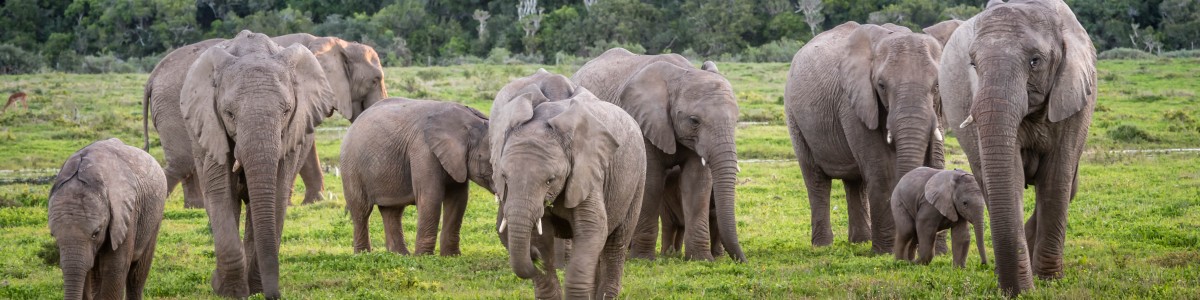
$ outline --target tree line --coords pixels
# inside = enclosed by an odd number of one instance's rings
[[[488,62],[577,63],[616,45],[644,53],[679,53],[689,57],[736,61],[787,61],[813,35],[848,21],[897,24],[917,30],[947,19],[967,19],[980,11],[987,0],[539,0],[167,0],[0,0],[0,74],[33,72],[46,69],[74,72],[149,71],[162,55],[180,46],[211,38],[230,38],[243,28],[273,36],[304,31],[320,36],[333,36],[374,46],[386,66],[433,65]],[[1118,47],[1157,52],[1195,48],[1200,36],[1200,0],[1067,0],[1100,51]]]

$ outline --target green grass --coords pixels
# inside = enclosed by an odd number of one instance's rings
[[[1193,298],[1200,294],[1200,169],[1200,154],[1127,154],[1106,152],[1112,149],[1195,148],[1200,145],[1199,60],[1101,61],[1100,100],[1089,138],[1090,153],[1082,162],[1080,192],[1072,204],[1064,258],[1065,278],[1053,281],[1036,280],[1037,289],[1025,295],[1031,298]],[[918,266],[871,254],[869,245],[847,243],[844,195],[839,181],[833,185],[835,245],[815,249],[809,242],[809,212],[799,168],[791,160],[792,152],[782,117],[782,93],[787,64],[724,64],[719,66],[735,85],[744,121],[765,122],[740,127],[738,144],[741,158],[767,161],[743,163],[738,188],[739,232],[750,263],[737,264],[724,257],[713,263],[684,261],[678,258],[628,262],[623,283],[625,298],[786,298],[1000,298],[991,266],[981,266],[973,249],[966,269],[951,268],[949,256],[936,257],[930,266]],[[349,217],[343,209],[340,179],[328,174],[325,183],[339,200],[289,208],[281,250],[281,279],[284,295],[300,298],[369,299],[420,298],[531,298],[531,284],[513,275],[493,227],[496,205],[485,191],[474,187],[462,232],[462,257],[411,257],[379,252],[383,239],[380,217],[373,217],[371,231],[375,253],[353,255]],[[57,168],[75,150],[97,139],[115,136],[140,147],[142,74],[92,75],[43,74],[0,77],[0,91],[31,90],[31,111],[15,110],[0,117],[0,170]],[[0,299],[53,299],[61,296],[61,270],[46,261],[46,244],[52,241],[46,223],[45,200],[49,187],[44,184],[0,184],[0,257]],[[153,298],[214,298],[208,281],[215,262],[204,210],[183,209],[180,192],[169,199],[146,295]],[[531,74],[538,66],[463,66],[455,67],[387,69],[387,84],[390,95],[457,101],[488,112],[492,96],[507,80]],[[335,163],[346,121],[337,116],[317,132],[321,161]],[[968,168],[956,140],[948,137],[948,167]],[[408,209],[404,218],[407,239],[415,237],[415,209]],[[152,155],[162,158],[156,135],[152,134]],[[574,67],[545,67],[553,72],[572,73]],[[303,194],[299,186],[291,201],[298,203]],[[1032,207],[1032,193],[1027,193],[1027,213]]]

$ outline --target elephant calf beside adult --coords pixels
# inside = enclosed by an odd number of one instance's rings
[[[480,112],[456,103],[392,98],[381,102],[362,114],[358,121],[352,125],[344,137],[340,154],[340,162],[346,205],[354,225],[354,252],[371,251],[368,222],[373,207],[378,206],[383,217],[387,250],[408,255],[401,220],[405,206],[416,205],[418,210],[416,254],[431,254],[438,239],[438,218],[443,217],[440,254],[444,256],[460,255],[459,234],[468,200],[469,179],[491,191],[492,169],[489,144],[487,140],[488,120]]]
[[[590,61],[574,74],[573,80],[603,100],[621,107],[638,122],[646,142],[647,169],[645,196],[630,252],[631,257],[653,259],[659,224],[658,218],[665,186],[666,172],[670,167],[682,167],[680,196],[683,203],[685,256],[692,259],[714,260],[710,249],[709,216],[710,201],[715,205],[717,226],[721,228],[722,243],[731,259],[744,263],[746,258],[738,241],[735,214],[737,163],[735,136],[738,108],[731,84],[717,72],[715,64],[707,61],[702,69],[697,69],[679,54],[637,55],[621,48],[614,48]]]
[[[333,112],[334,96],[317,58],[305,47],[296,45],[283,49],[264,35],[245,32],[221,47],[210,47],[199,56],[188,70],[181,91],[181,110],[188,134],[195,146],[193,154],[198,178],[203,178],[205,206],[212,231],[217,267],[212,277],[212,285],[217,296],[246,297],[261,290],[267,299],[279,299],[279,246],[287,206],[301,162],[313,144],[312,129]],[[239,239],[239,224],[244,201],[246,205],[245,242]]]
[[[812,245],[819,246],[832,244],[833,236],[830,220],[830,181],[841,178],[845,187],[849,217],[850,242],[872,241],[872,250],[877,253],[891,253],[893,246],[893,224],[889,201],[895,182],[912,169],[923,166],[942,168],[942,138],[935,110],[938,61],[942,46],[936,38],[890,24],[881,26],[849,22],[817,35],[797,53],[792,61],[785,91],[785,110],[793,147],[802,171],[812,214]]]
[[[946,46],[939,73],[944,114],[954,130],[987,198],[999,286],[1007,295],[1014,296],[1034,287],[1032,277],[1055,278],[1062,276],[1068,207],[1079,185],[1078,169],[1097,97],[1096,53],[1088,34],[1067,4],[1060,0],[1016,0],[1007,2],[992,0],[984,11],[963,23],[953,34]],[[1035,186],[1036,200],[1032,216],[1022,225],[1026,185]]]
[[[203,194],[192,158],[192,141],[188,134],[180,107],[181,91],[188,68],[206,50],[212,47],[229,47],[227,39],[211,39],[178,48],[165,56],[153,70],[144,88],[143,107],[143,122],[145,150],[150,147],[148,122],[152,116],[155,129],[159,134],[165,157],[169,191],[173,191],[177,184],[183,183],[185,207],[198,208],[203,206]],[[317,58],[336,99],[334,109],[353,122],[364,109],[387,97],[383,81],[383,72],[377,53],[370,46],[349,42],[333,37],[317,37],[304,33],[276,37],[271,40],[282,46],[298,44],[308,47]],[[304,203],[311,203],[322,199],[323,179],[315,146],[310,149],[300,173],[306,188]],[[239,36],[250,33],[244,30]]]

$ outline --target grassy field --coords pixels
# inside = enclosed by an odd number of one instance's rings
[[[1029,298],[1196,298],[1200,291],[1200,153],[1138,154],[1110,152],[1115,149],[1200,148],[1200,60],[1149,60],[1145,61],[1101,61],[1099,104],[1088,141],[1089,153],[1082,163],[1080,191],[1071,208],[1065,255],[1066,277],[1055,281],[1038,281]],[[724,257],[713,263],[685,261],[677,258],[629,262],[625,272],[623,298],[646,298],[1000,298],[991,266],[981,266],[974,250],[965,269],[952,268],[948,256],[937,257],[930,266],[918,266],[871,254],[869,245],[847,243],[843,194],[838,181],[833,188],[835,244],[818,249],[809,245],[809,212],[799,168],[794,162],[783,117],[782,94],[788,64],[725,64],[720,65],[736,89],[744,125],[738,131],[738,149],[743,162],[738,187],[738,229],[750,263],[737,264]],[[281,249],[281,279],[284,295],[295,298],[348,299],[433,298],[532,298],[531,284],[513,275],[492,224],[496,208],[487,192],[475,187],[463,229],[461,257],[411,257],[382,252],[353,255],[349,217],[342,207],[340,178],[326,175],[327,187],[339,200],[289,208]],[[0,76],[0,93],[20,89],[31,93],[30,111],[16,109],[0,117],[0,171],[0,180],[51,175],[71,153],[95,140],[115,136],[132,145],[141,146],[141,93],[146,74],[76,75],[71,74]],[[61,278],[46,222],[47,184],[0,184],[0,241],[0,294],[0,299],[60,298]],[[182,208],[181,192],[170,197],[146,294],[152,298],[214,298],[208,283],[215,262],[204,210]],[[488,112],[493,94],[510,79],[531,74],[538,66],[460,66],[388,69],[386,82],[390,95],[456,101]],[[321,161],[336,164],[341,137],[348,122],[336,116],[317,132]],[[949,167],[966,168],[966,160],[951,134],[947,141]],[[382,247],[382,223],[374,216],[371,235],[377,250]],[[414,237],[415,209],[406,210],[406,237]],[[571,74],[576,67],[545,66],[552,72]],[[152,155],[162,158],[156,135],[151,133]],[[304,193],[296,192],[291,200],[297,204]]]

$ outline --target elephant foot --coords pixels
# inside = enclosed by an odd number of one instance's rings
[[[227,276],[220,274],[219,270],[214,270],[212,277],[211,283],[214,293],[215,294],[222,297],[233,298],[245,298],[251,295],[247,281],[239,276]]]
[[[185,197],[184,202],[184,208],[195,209],[203,209],[204,207],[203,199],[197,200],[195,200],[189,199]]]
[[[557,280],[557,274],[552,273],[548,274],[544,274],[541,278],[534,278],[535,298],[538,299],[563,299],[562,292]]]
[[[322,193],[318,190],[314,190],[310,191],[306,191],[306,192],[302,205],[306,205],[316,203],[326,199],[320,194]]]
[[[1059,264],[1052,266],[1041,266],[1034,268],[1034,275],[1043,280],[1054,280],[1061,279],[1064,275],[1062,271],[1061,262]]]
[[[715,256],[712,256],[711,250],[699,250],[697,251],[685,251],[686,253],[685,255],[686,259],[691,260],[713,261]]]
[[[655,254],[651,251],[631,251],[628,256],[628,258],[633,259],[642,259],[652,261],[656,259]]]
[[[719,245],[715,245],[711,250],[711,253],[714,258],[719,257],[725,256],[725,252],[723,247]]]
[[[872,247],[872,251],[873,253],[878,255],[887,254],[892,254],[893,246],[891,245],[881,245],[878,243],[873,243]]]

